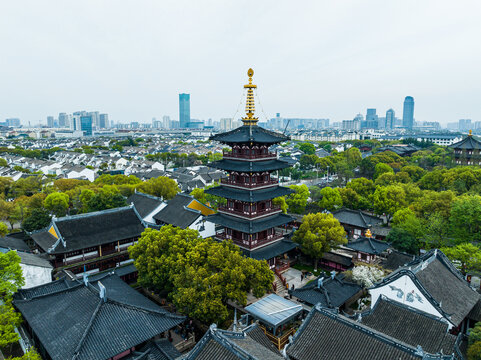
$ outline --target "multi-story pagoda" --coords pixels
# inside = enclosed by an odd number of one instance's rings
[[[481,165],[481,142],[472,136],[472,132],[473,131],[469,130],[469,135],[462,140],[456,143],[448,146],[454,150],[455,163],[461,165]]]
[[[289,251],[296,247],[294,243],[284,238],[284,231],[278,230],[283,226],[292,221],[292,217],[282,213],[282,209],[272,204],[274,198],[290,194],[293,190],[280,186],[277,178],[272,177],[272,173],[289,166],[286,162],[279,160],[277,154],[269,151],[270,146],[289,140],[288,136],[263,129],[257,125],[258,119],[255,115],[254,89],[258,86],[252,84],[253,69],[248,69],[249,83],[243,87],[247,89],[246,110],[246,116],[242,118],[243,126],[231,131],[211,136],[210,140],[214,140],[232,147],[230,152],[224,152],[222,160],[211,163],[210,166],[226,171],[229,175],[226,179],[222,179],[220,186],[208,189],[204,192],[226,198],[226,205],[218,208],[218,213],[208,216],[208,220],[215,223],[223,229],[215,234],[218,240],[230,239],[243,250],[246,255],[256,259],[267,259],[272,269],[276,264],[276,257]]]

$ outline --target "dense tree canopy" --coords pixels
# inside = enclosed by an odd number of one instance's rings
[[[165,226],[158,230],[146,229],[138,243],[129,248],[129,253],[139,273],[139,284],[160,291],[166,292],[180,311],[184,313],[207,323],[220,322],[227,318],[227,301],[231,300],[245,306],[248,292],[252,291],[255,296],[260,297],[272,286],[273,276],[266,261],[259,261],[244,257],[237,246],[228,241],[218,242],[211,239],[204,239],[200,237],[198,232],[190,229],[184,230],[171,226]]]
[[[301,226],[296,230],[293,236],[293,241],[299,243],[302,252],[310,256],[314,259],[316,270],[317,268],[317,260],[326,252],[339,245],[347,243],[346,235],[344,229],[336,218],[332,214],[320,213],[304,215]]]
[[[310,193],[309,192],[309,188],[305,185],[291,185],[290,188],[295,192],[287,197],[286,201],[289,207],[289,211],[293,213],[302,214],[305,210]]]

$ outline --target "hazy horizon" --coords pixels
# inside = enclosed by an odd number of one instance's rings
[[[184,1],[161,2],[155,1],[88,1],[78,2],[45,0],[0,3],[0,119],[19,117],[23,124],[45,122],[47,116],[83,110],[108,113],[111,120],[122,122],[150,122],[153,116],[160,120],[164,114],[178,120],[178,93],[191,93],[191,118],[207,120],[233,116],[238,107],[249,66],[255,70],[254,78],[263,109],[269,119],[279,113],[284,117],[329,118],[331,122],[351,119],[359,112],[365,115],[367,108],[376,108],[379,116],[385,116],[386,109],[393,108],[397,117],[402,117],[402,105],[405,95],[413,96],[415,101],[415,117],[417,121],[438,121],[444,125],[462,118],[481,121],[481,73],[478,68],[481,58],[481,48],[478,44],[481,27],[478,17],[481,3],[474,1],[456,3],[444,1],[309,1],[298,3],[283,1],[204,2]],[[266,117],[258,106],[258,114],[262,122]]]

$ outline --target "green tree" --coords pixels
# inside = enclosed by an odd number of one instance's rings
[[[311,155],[315,154],[315,146],[311,143],[310,143],[304,142],[306,143],[301,143],[299,146],[299,150],[300,150],[306,154],[309,155]]]
[[[344,229],[336,218],[332,214],[320,213],[315,214],[309,214],[304,216],[300,228],[294,232],[293,239],[296,242],[300,244],[301,251],[305,254],[311,256],[314,260],[314,266],[317,271],[317,265],[318,259],[322,257],[324,253],[339,245],[347,243],[347,239]]]
[[[387,173],[394,173],[394,171],[390,165],[383,163],[377,163],[375,166],[373,178],[376,179],[382,174]]]
[[[318,162],[319,158],[315,155],[311,155],[305,154],[306,155],[302,155],[299,161],[300,167],[300,168],[305,170],[309,170],[314,168]]]
[[[0,337],[0,347],[4,347],[10,344],[17,342],[19,338],[17,333],[13,330],[20,324],[21,319],[20,314],[16,313],[11,303],[13,295],[17,290],[19,288],[25,284],[20,263],[21,260],[15,251],[10,251],[5,253],[0,252]]]
[[[54,188],[55,188],[60,192],[65,192],[73,189],[79,186],[81,186],[86,185],[90,183],[88,180],[68,179],[59,179],[54,181]]]
[[[346,188],[350,188],[352,189],[358,194],[362,197],[367,198],[369,198],[374,192],[376,188],[373,181],[372,180],[363,177],[359,178],[353,179],[346,185]]]
[[[44,205],[46,209],[51,211],[52,213],[58,217],[62,217],[66,215],[70,200],[68,194],[57,192],[55,192],[50,194],[46,197],[44,201]]]
[[[455,200],[452,204],[450,216],[449,220],[451,225],[452,237],[458,242],[477,242],[481,240],[481,196],[477,195],[470,196],[468,195],[463,195]]]
[[[8,228],[6,224],[2,222],[0,222],[0,237],[3,237],[8,234]]]
[[[281,208],[282,212],[286,214],[288,209],[288,207],[287,203],[285,199],[285,197],[277,197],[272,200],[273,204],[273,205],[278,206]]]
[[[425,170],[418,166],[414,165],[408,165],[401,168],[401,171],[406,172],[407,172],[412,180],[412,181],[416,181],[415,182],[422,178],[422,177],[426,172]]]
[[[337,188],[338,191],[341,196],[343,206],[348,208],[351,209],[364,209],[368,207],[368,205],[365,200],[364,198],[363,198],[352,189],[350,188]]]
[[[481,340],[481,322],[477,322],[474,327],[469,330],[468,344],[471,345],[477,342],[480,342]]]
[[[373,202],[374,208],[377,214],[386,214],[388,221],[389,222],[394,213],[407,205],[405,200],[406,194],[403,188],[399,185],[390,185],[385,187],[377,187],[377,188],[373,195]]]
[[[120,207],[127,205],[125,198],[121,195],[118,189],[115,185],[104,185],[99,191],[99,192],[92,197],[87,203],[88,210],[89,212],[98,211]]]
[[[461,265],[461,271],[465,273],[472,270],[481,271],[481,248],[471,243],[466,242],[457,245],[453,247],[444,247],[440,250],[452,261],[458,261]]]
[[[361,165],[362,159],[361,153],[359,149],[355,147],[351,147],[343,153],[345,153],[346,160],[348,165],[350,169],[354,169],[359,166]]]
[[[293,213],[301,214],[304,212],[307,205],[307,201],[310,195],[308,187],[303,184],[301,185],[291,185],[290,188],[295,191],[287,197],[286,201],[289,207],[289,211]]]
[[[44,209],[35,209],[31,211],[29,216],[24,220],[22,224],[22,228],[27,232],[31,232],[33,231],[42,229],[49,225],[51,221],[50,213]]]
[[[416,255],[419,254],[419,247],[420,245],[417,239],[411,234],[407,231],[402,228],[394,227],[389,233],[387,237],[387,241],[396,249],[400,251],[405,252]]]
[[[481,341],[477,341],[468,347],[468,351],[467,354],[468,360],[481,360]]]
[[[7,167],[8,165],[7,161],[3,158],[0,158],[0,167]]]
[[[221,322],[227,318],[227,301],[234,301],[241,305],[246,305],[247,295],[251,290],[255,297],[260,297],[272,286],[273,276],[266,261],[260,261],[244,257],[237,246],[230,241],[218,242],[211,239],[202,239],[197,231],[189,229],[183,230],[169,225],[163,227],[159,230],[146,229],[137,243],[129,248],[129,253],[138,271],[140,284],[160,292],[168,293],[176,306],[181,312],[195,318],[208,323],[215,322]]]
[[[137,188],[140,191],[145,193],[163,198],[165,200],[169,200],[173,198],[179,191],[177,184],[174,180],[166,177],[162,177],[153,178],[146,181],[140,184]]]
[[[342,198],[337,188],[326,187],[322,189],[321,190],[321,200],[319,201],[319,205],[321,209],[326,209],[330,211],[332,211],[342,207],[343,203]]]

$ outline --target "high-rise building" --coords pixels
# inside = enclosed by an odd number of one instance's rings
[[[63,128],[68,127],[68,115],[65,113],[59,113],[58,118],[58,123],[60,128]]]
[[[361,128],[376,129],[378,128],[378,116],[376,113],[376,109],[372,108],[371,109],[367,109],[366,117],[365,121],[361,122]]]
[[[179,94],[179,114],[180,128],[186,128],[189,126],[190,120],[190,94],[181,93],[183,94]]]
[[[472,130],[472,123],[471,119],[460,119],[458,122],[458,127],[459,131],[465,131]]]
[[[5,122],[7,126],[16,128],[21,126],[20,123],[20,119],[18,118],[7,118]]]
[[[413,97],[409,96],[406,96],[404,101],[403,110],[403,127],[411,130],[413,128],[414,122],[414,101]]]
[[[171,121],[170,116],[163,116],[162,121],[162,127],[165,129],[170,129],[171,127]]]
[[[92,116],[93,115],[82,115],[84,116],[80,116],[80,130],[83,131],[85,136],[92,136],[93,121]]]
[[[231,130],[232,128],[232,118],[221,118],[220,121],[220,130]]]
[[[47,127],[49,128],[53,128],[54,126],[54,117],[52,116],[47,116]]]
[[[386,113],[385,124],[385,129],[388,130],[392,130],[395,126],[395,113],[393,109],[389,109]]]
[[[108,128],[109,126],[108,114],[100,114],[99,117],[99,128],[104,129]]]

